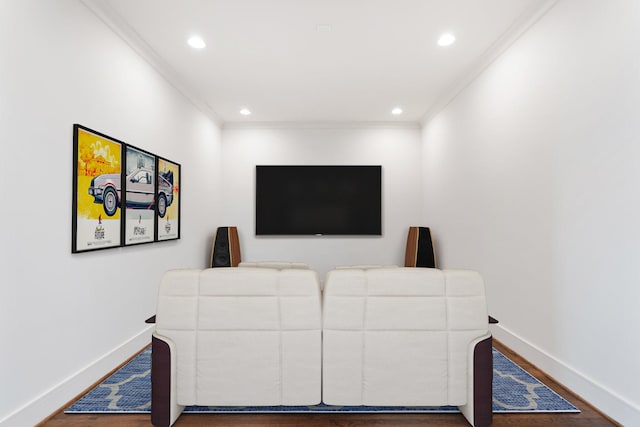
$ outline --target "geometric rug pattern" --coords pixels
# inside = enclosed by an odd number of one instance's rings
[[[151,409],[151,389],[150,372],[151,346],[144,351],[66,409],[64,413],[148,413]],[[493,353],[494,370],[493,377],[493,413],[550,412],[580,412],[577,408],[549,388],[494,348]],[[321,404],[308,406],[238,407],[213,407],[191,406],[185,408],[185,413],[235,413],[239,412],[270,413],[285,413],[341,412],[362,413],[379,412],[396,413],[436,413],[459,412],[457,407],[446,406],[440,407],[352,406],[334,406]]]

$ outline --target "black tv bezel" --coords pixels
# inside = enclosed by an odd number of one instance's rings
[[[383,212],[383,198],[382,165],[256,165],[255,169],[254,190],[254,206],[255,210],[254,223],[254,229],[256,237],[301,236],[299,237],[310,236],[334,236],[357,237],[378,237],[382,236]],[[285,230],[274,232],[259,232],[258,227],[258,217],[259,213],[258,208],[258,172],[259,168],[350,168],[352,169],[365,168],[369,169],[374,168],[378,170],[378,208],[377,208],[379,219],[376,229],[372,231],[362,232],[347,231],[338,233],[334,232],[326,232],[326,230],[314,230],[314,232],[292,232],[289,230]]]

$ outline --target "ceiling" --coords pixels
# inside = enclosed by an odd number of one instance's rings
[[[218,123],[259,122],[375,122],[421,123],[449,102],[460,90],[504,49],[556,2],[550,0],[83,0],[88,6],[194,103]],[[447,47],[437,46],[437,38],[444,32],[454,33],[457,42]],[[204,49],[196,50],[187,45],[187,38],[197,34],[208,44]],[[391,115],[393,107],[401,107],[402,115]],[[248,108],[252,114],[247,116],[239,114],[240,108]]]

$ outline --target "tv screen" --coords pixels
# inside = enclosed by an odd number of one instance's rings
[[[381,166],[260,166],[256,166],[256,235],[381,235]]]

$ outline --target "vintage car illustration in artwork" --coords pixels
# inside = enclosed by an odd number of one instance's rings
[[[126,191],[126,207],[134,209],[154,209],[155,201],[155,191],[152,170],[145,168],[137,168],[127,175],[126,180],[127,184]],[[92,179],[88,192],[94,199],[94,203],[103,204],[105,213],[109,216],[113,216],[121,205],[121,178],[119,174],[103,174]],[[158,208],[158,214],[162,219],[165,215],[167,207],[173,202],[173,191],[172,174],[158,174],[158,194],[157,198]]]
[[[158,194],[157,199],[158,215],[163,219],[166,213],[167,207],[171,205],[173,201],[173,183],[174,179],[173,176],[173,172],[169,171],[165,172],[158,172]]]

